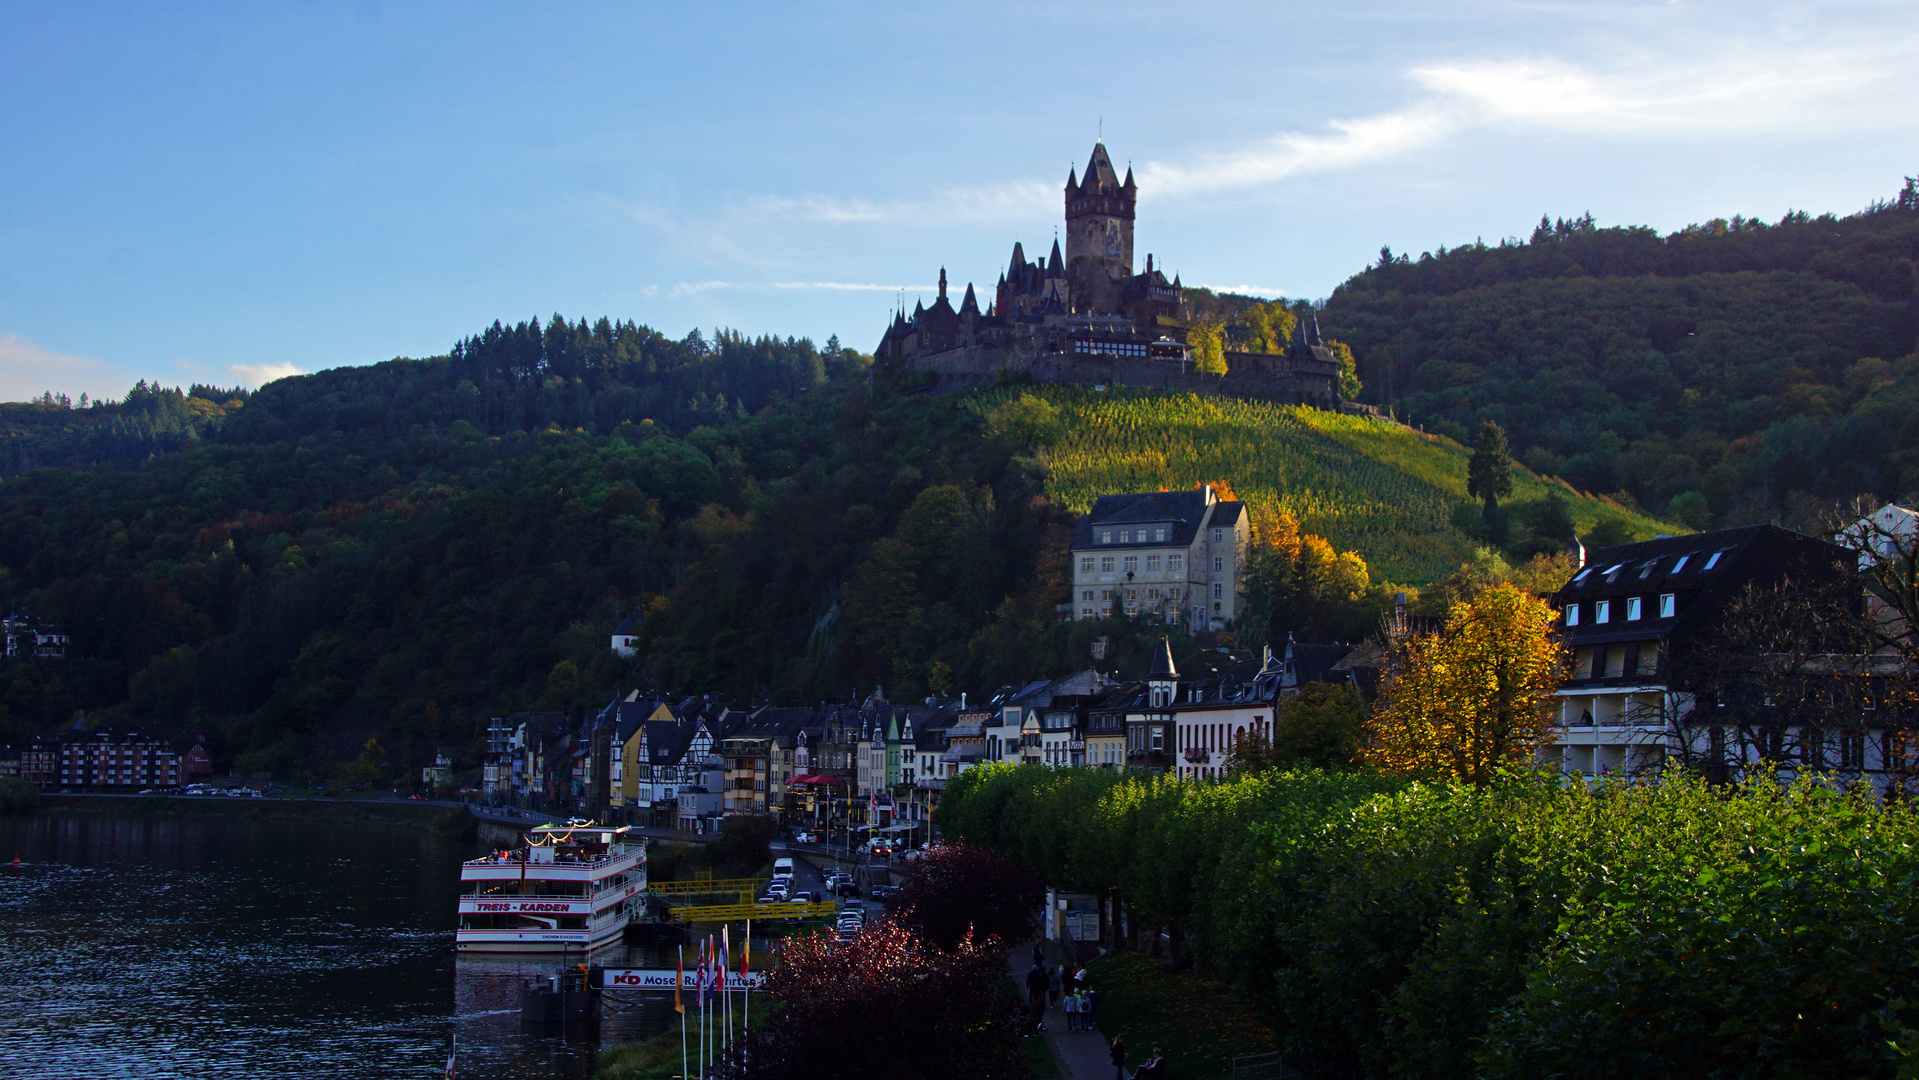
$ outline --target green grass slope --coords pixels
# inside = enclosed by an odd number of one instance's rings
[[[1467,450],[1452,441],[1385,421],[1258,401],[1167,394],[1144,390],[1049,387],[997,390],[980,396],[971,406],[985,413],[1019,393],[1034,393],[1060,409],[1061,430],[1048,458],[1047,495],[1076,513],[1084,513],[1100,494],[1185,487],[1222,479],[1258,513],[1290,511],[1304,528],[1363,555],[1376,576],[1403,583],[1426,583],[1448,575],[1470,556],[1476,542],[1452,524],[1457,507],[1477,504],[1466,495]],[[1616,519],[1637,538],[1686,530],[1600,499],[1591,498],[1516,466],[1512,503],[1539,499],[1556,490],[1565,493],[1582,536],[1604,518]]]

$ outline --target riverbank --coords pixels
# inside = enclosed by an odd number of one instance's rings
[[[160,818],[212,818],[251,820],[364,822],[398,824],[429,830],[435,819],[458,804],[418,801],[310,798],[240,798],[209,796],[128,796],[93,794],[40,794],[35,814],[129,815]]]

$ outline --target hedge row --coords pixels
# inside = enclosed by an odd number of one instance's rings
[[[1321,1077],[1919,1077],[1919,817],[1809,780],[1785,788],[1763,781],[1727,791],[1678,775],[1651,787],[1520,781],[1489,788],[1406,786],[1366,774],[1268,773],[1214,785],[1022,766],[973,770],[953,782],[939,811],[946,834],[1003,849],[1065,887],[1116,892],[1139,919],[1176,925],[1197,957],[1268,1013],[1293,1064]]]

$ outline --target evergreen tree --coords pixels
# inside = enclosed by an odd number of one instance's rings
[[[1499,499],[1511,494],[1513,488],[1512,461],[1505,431],[1497,422],[1488,420],[1482,422],[1473,445],[1473,453],[1468,465],[1468,494],[1482,500],[1489,517],[1496,513]]]

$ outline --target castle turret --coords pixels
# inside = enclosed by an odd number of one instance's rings
[[[1065,260],[1073,306],[1080,311],[1112,312],[1120,310],[1126,285],[1132,275],[1132,248],[1137,188],[1129,173],[1125,183],[1116,175],[1103,142],[1095,144],[1083,182],[1069,183],[1066,192],[1067,235]]]

